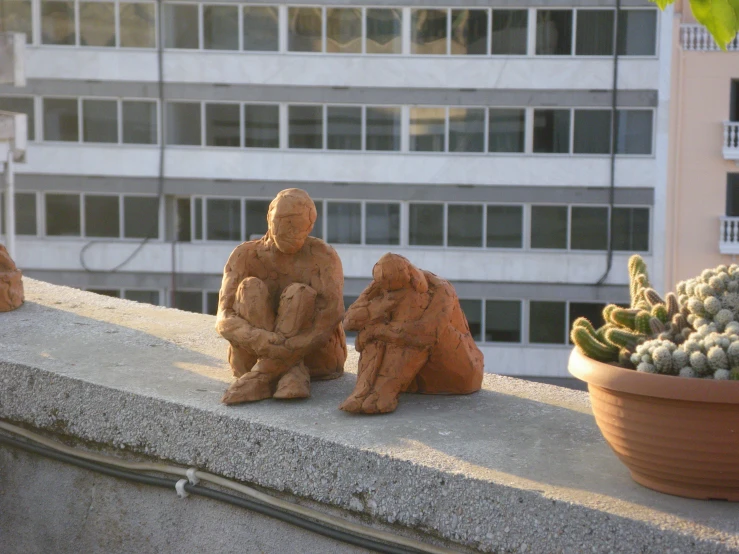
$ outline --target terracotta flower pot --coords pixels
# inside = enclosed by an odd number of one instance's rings
[[[739,381],[719,381],[642,373],[595,361],[573,349],[568,366],[570,373],[588,384],[595,419],[604,437],[616,454],[629,469],[634,480],[644,486],[664,493],[693,498],[739,501]]]

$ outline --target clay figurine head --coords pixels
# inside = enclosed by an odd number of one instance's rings
[[[391,253],[387,253],[380,258],[373,268],[373,279],[377,283],[386,291],[392,291],[411,287],[420,293],[425,293],[428,289],[428,283],[425,277],[421,271],[410,263],[405,257]]]
[[[267,217],[268,221],[268,235],[279,251],[288,254],[295,254],[302,248],[305,241],[312,229],[317,217],[315,204],[307,193],[300,189],[293,188],[282,190],[270,204]]]

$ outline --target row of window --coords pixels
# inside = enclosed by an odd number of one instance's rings
[[[504,9],[311,7],[232,5],[169,2],[164,4],[164,48],[226,51],[343,53],[348,54],[482,55],[613,56],[615,13],[614,9]],[[3,9],[0,13],[0,27],[8,31],[25,32],[32,44],[104,47],[156,48],[156,6],[153,2],[40,0],[40,42],[33,35],[31,0],[3,0]],[[621,56],[654,56],[656,48],[657,11],[652,9],[626,9],[619,12],[616,48]],[[409,36],[404,37],[404,17],[410,17]],[[280,27],[286,30],[282,45]]]
[[[166,126],[165,140],[168,145],[238,148],[279,148],[325,150],[360,151],[459,152],[465,153],[610,154],[612,147],[612,112],[608,109],[590,109],[447,107],[355,106],[339,105],[298,105],[186,102],[167,102],[165,106]],[[155,144],[159,141],[157,101],[78,98],[44,98],[39,99],[42,140],[92,143]],[[651,155],[653,148],[653,109],[619,109],[617,113],[616,153],[632,155]],[[35,140],[35,101],[32,97],[1,96],[0,109],[26,113],[29,119],[29,140]],[[402,128],[407,125],[407,147],[402,144]]]
[[[449,203],[315,200],[318,217],[311,234],[333,244],[426,246],[471,248],[542,249],[602,251],[609,246],[609,221],[612,228],[614,249],[618,251],[649,251],[650,208],[570,205],[473,204]],[[42,206],[36,193],[16,193],[16,232],[20,235],[66,236],[96,238],[160,238],[160,211],[158,198],[154,196],[44,193],[40,195]],[[261,237],[267,232],[268,200],[229,198],[183,197],[176,199],[176,239],[183,242],[214,241],[240,242]],[[43,230],[39,228],[38,217],[44,222]]]

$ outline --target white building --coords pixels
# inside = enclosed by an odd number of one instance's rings
[[[566,376],[569,322],[578,315],[597,314],[604,302],[628,300],[626,261],[633,250],[643,253],[656,283],[662,282],[672,14],[659,12],[647,0],[622,0],[618,18],[614,0],[477,0],[458,5],[450,0],[356,3],[351,0],[292,4],[70,0],[1,0],[0,30],[27,33],[27,87],[0,86],[0,110],[23,111],[30,117],[27,163],[16,165],[17,262],[29,277],[197,311],[214,312],[224,261],[238,242],[264,233],[267,203],[282,188],[298,186],[313,195],[321,214],[314,232],[334,245],[343,260],[347,302],[368,284],[374,262],[386,251],[397,252],[454,283],[491,371],[510,375]],[[614,73],[617,77],[615,154],[611,154]],[[609,213],[613,220],[612,261],[609,265]]]

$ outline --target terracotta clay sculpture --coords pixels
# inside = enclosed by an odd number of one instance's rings
[[[383,413],[395,411],[401,391],[429,394],[467,394],[480,390],[483,374],[483,356],[475,343],[454,289],[451,284],[429,272],[418,269],[402,256],[389,253],[383,256],[373,268],[373,281],[347,311],[344,320],[344,329],[357,331],[356,348],[360,353],[357,383],[352,394],[339,406],[343,410],[356,413]]]
[[[5,312],[13,310],[21,306],[24,300],[24,294],[22,280],[22,274],[13,261],[7,251],[6,247],[0,244],[0,312]]]
[[[262,239],[242,243],[231,254],[225,267],[219,301],[216,329],[230,343],[228,359],[236,380],[223,397],[223,403],[232,404],[269,398],[304,398],[310,396],[310,380],[332,379],[341,376],[347,352],[344,332],[341,323],[343,315],[343,272],[340,260],[334,249],[321,240],[309,236],[317,216],[315,205],[307,193],[299,189],[287,189],[280,192],[270,205],[268,212],[268,232]]]

